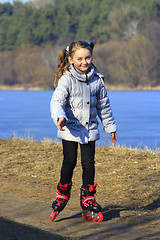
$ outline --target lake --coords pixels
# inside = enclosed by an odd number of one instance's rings
[[[151,149],[158,149],[160,146],[160,91],[108,91],[108,95],[110,99],[112,111],[115,118],[118,129],[117,133],[118,135],[118,139],[117,144],[124,146],[135,148],[136,147],[144,148],[146,146]],[[15,136],[19,138],[31,138],[39,141],[44,139],[42,138],[52,138],[54,142],[56,138],[57,129],[50,116],[50,102],[53,91],[0,91],[0,110],[1,114],[0,121],[0,138],[6,139]],[[99,129],[100,129],[101,140],[97,141],[97,145],[103,146],[107,146],[110,141],[110,136],[103,131],[103,127],[100,123]]]

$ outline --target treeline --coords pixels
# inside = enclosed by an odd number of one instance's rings
[[[17,84],[22,85],[27,88],[39,86],[46,88],[53,87],[53,80],[56,69],[58,52],[73,40],[78,39],[95,42],[94,61],[98,68],[105,76],[106,82],[110,85],[122,85],[132,87],[138,87],[155,86],[160,85],[160,4],[160,0],[122,0],[48,0],[35,0],[24,4],[20,1],[16,1],[12,4],[8,3],[0,4],[0,85],[13,85]]]
[[[56,43],[74,39],[89,39],[97,43],[102,43],[116,38],[121,39],[127,38],[136,33],[140,24],[142,23],[143,19],[150,15],[159,16],[160,14],[160,0],[122,0],[63,0],[49,0],[44,2],[43,0],[35,1],[24,4],[20,1],[16,1],[12,4],[8,3],[0,4],[0,51],[8,50],[12,50],[21,46],[22,44],[29,43],[33,45],[40,45],[47,42],[54,42]]]

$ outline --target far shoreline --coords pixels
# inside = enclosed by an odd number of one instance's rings
[[[105,84],[106,89],[109,91],[111,90],[112,91],[160,91],[160,85],[155,87],[146,86],[146,87],[139,86],[135,88],[132,88],[127,86],[117,85],[119,86],[114,86]],[[30,87],[26,86],[26,87],[19,85],[10,86],[6,85],[0,85],[0,91],[28,91],[26,90],[31,91],[45,91],[45,90],[47,91],[54,90],[54,87],[53,89],[40,87],[36,86],[37,87]]]

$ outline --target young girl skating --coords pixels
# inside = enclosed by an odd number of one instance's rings
[[[63,149],[63,162],[61,170],[60,180],[57,186],[57,195],[56,199],[52,204],[53,212],[51,218],[52,222],[58,213],[63,210],[69,200],[72,184],[72,179],[73,171],[76,165],[77,159],[77,152],[78,144],[80,144],[82,171],[82,183],[80,200],[81,206],[83,210],[82,215],[85,218],[101,221],[103,220],[103,216],[101,212],[101,206],[96,201],[94,196],[97,184],[94,183],[95,171],[95,142],[100,138],[99,134],[97,117],[98,115],[104,127],[105,132],[111,134],[111,141],[116,142],[117,138],[115,121],[112,114],[109,101],[103,80],[103,75],[99,74],[92,62],[92,57],[94,44],[83,41],[76,41],[71,43],[71,45],[62,50],[59,56],[60,61],[55,79],[56,88],[52,97],[50,105],[51,109],[51,116],[58,129],[57,137],[62,139]]]

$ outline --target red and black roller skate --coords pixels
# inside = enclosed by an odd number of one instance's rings
[[[93,184],[95,185],[88,185],[88,187],[87,188],[82,186],[81,189],[80,203],[82,208],[83,209],[82,214],[83,219],[93,220],[95,221],[102,222],[103,220],[103,216],[101,212],[101,207],[96,201],[94,195],[96,192],[96,188],[97,184]]]
[[[54,221],[56,217],[59,213],[60,212],[63,210],[67,203],[70,197],[70,195],[72,183],[66,184],[62,185],[60,181],[57,186],[58,191],[56,193],[56,199],[52,204],[53,212],[51,216],[51,221]]]

